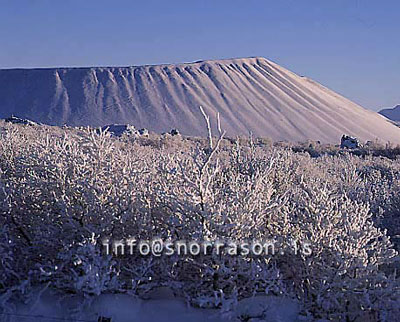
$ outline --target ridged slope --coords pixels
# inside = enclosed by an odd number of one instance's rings
[[[197,62],[188,64],[129,67],[89,68],[22,69],[0,70],[0,118],[11,114],[54,125],[84,125],[99,126],[112,123],[128,123],[158,132],[177,128],[185,135],[206,135],[204,124],[199,108],[200,104],[212,118],[216,112],[220,113],[222,127],[226,130],[228,135],[247,134],[251,131],[256,136],[270,137],[275,140],[301,141],[311,139],[327,142],[338,142],[344,133],[356,136],[363,140],[377,139],[400,143],[400,130],[377,113],[365,109],[311,80],[297,75],[263,58],[248,58]]]

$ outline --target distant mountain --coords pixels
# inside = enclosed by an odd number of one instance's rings
[[[378,113],[395,122],[398,123],[400,122],[400,105],[397,105],[397,106],[393,108],[389,108],[383,109],[380,111]]]
[[[270,137],[274,140],[302,141],[308,139],[338,143],[343,133],[355,136],[364,141],[377,139],[400,143],[400,129],[377,113],[367,110],[313,81],[295,74],[264,58],[246,58],[209,61],[172,65],[120,67],[25,69],[0,70],[0,117],[7,117],[12,114],[39,122],[57,125],[67,124],[76,126],[81,125],[101,126],[113,123],[129,123],[139,128],[146,128],[160,133],[177,127],[183,135],[205,135],[206,131],[199,107],[203,106],[206,112],[213,118],[219,111],[222,126],[230,136],[242,134],[246,135],[251,131],[256,136]]]

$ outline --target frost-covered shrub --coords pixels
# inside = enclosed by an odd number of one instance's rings
[[[399,312],[399,280],[395,273],[398,257],[390,238],[395,242],[399,231],[399,210],[400,166],[399,161],[369,156],[361,158],[347,153],[332,155],[318,152],[319,157],[311,157],[308,153],[294,152],[291,145],[263,144],[262,140],[245,139],[162,137],[154,135],[136,139],[112,137],[105,132],[97,133],[89,129],[64,129],[41,126],[32,128],[0,124],[0,292],[5,294],[10,289],[20,290],[32,285],[47,285],[58,290],[89,296],[107,292],[126,292],[144,297],[154,288],[167,286],[196,306],[232,308],[239,299],[260,294],[284,295],[298,298],[303,304],[303,312],[317,318],[338,320],[371,319],[389,320]],[[137,254],[113,257],[103,255],[101,245],[105,238],[116,239],[132,237],[138,240],[150,240],[156,237],[175,240],[223,240],[235,242],[273,238],[289,249],[293,240],[309,242],[313,250],[310,256],[288,252],[269,257],[235,256],[141,256]]]
[[[109,256],[103,256],[100,248],[93,237],[91,239],[68,248],[60,252],[52,265],[51,270],[41,272],[46,276],[41,278],[52,282],[56,288],[76,293],[81,293],[84,295],[99,295],[105,292],[111,292],[119,289],[117,277],[118,275],[118,269],[114,260]]]

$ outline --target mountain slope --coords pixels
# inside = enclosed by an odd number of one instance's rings
[[[391,108],[383,109],[380,111],[378,113],[393,121],[398,122],[400,122],[400,105],[395,106],[397,107]]]
[[[297,75],[263,58],[248,58],[197,62],[186,64],[130,67],[30,69],[0,70],[0,118],[13,114],[49,124],[89,125],[98,126],[113,123],[128,123],[160,132],[175,128],[188,135],[205,135],[204,123],[199,108],[200,104],[211,117],[218,111],[221,117],[221,123],[228,135],[247,134],[251,130],[254,135],[269,137],[275,140],[301,141],[307,139],[319,140],[323,142],[338,142],[344,133],[356,136],[363,140],[378,139],[400,143],[400,130],[377,113],[365,109],[311,80]]]

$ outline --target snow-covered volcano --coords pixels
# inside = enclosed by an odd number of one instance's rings
[[[24,69],[0,70],[0,117],[7,117],[12,114],[48,124],[60,125],[64,124],[100,126],[112,123],[130,123],[140,128],[144,127],[160,133],[177,127],[185,135],[205,135],[206,131],[199,107],[201,105],[212,118],[219,111],[222,126],[230,136],[252,132],[256,136],[270,137],[274,140],[302,141],[308,139],[337,143],[344,133],[366,140],[380,139],[400,144],[400,129],[377,113],[365,109],[332,91],[309,79],[295,74],[264,58],[246,58],[209,61],[171,65],[120,67]]]

